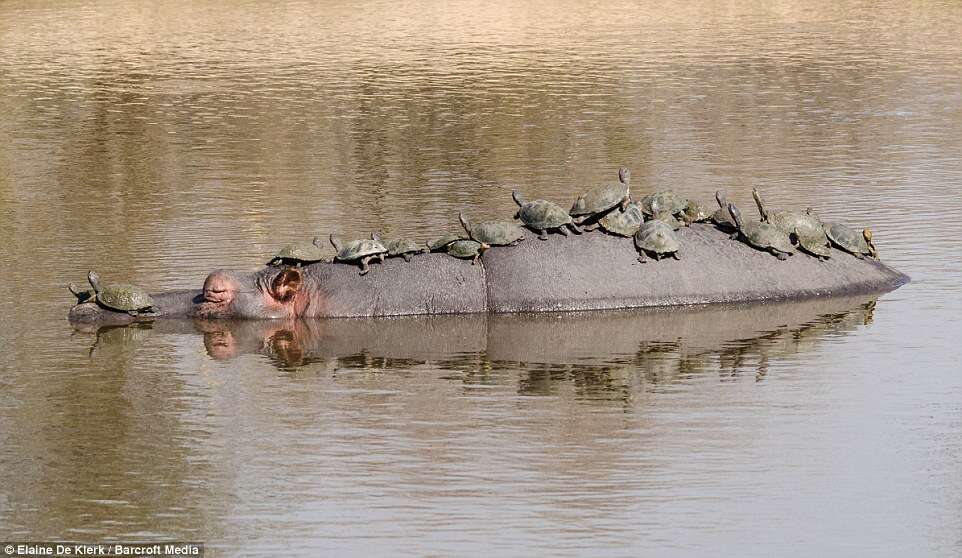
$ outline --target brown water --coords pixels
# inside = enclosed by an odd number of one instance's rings
[[[962,7],[956,2],[755,3],[411,2],[44,2],[9,0],[0,3],[0,265],[5,292],[0,310],[0,540],[203,540],[215,555],[337,555],[957,556],[962,554],[962,46]],[[62,286],[90,269],[155,290],[197,286],[213,268],[256,269],[280,244],[335,230],[351,236],[375,229],[422,238],[455,226],[459,208],[481,217],[513,213],[510,188],[566,203],[587,185],[611,178],[619,165],[631,167],[635,191],[669,187],[707,203],[717,187],[745,205],[757,183],[776,206],[813,206],[825,217],[874,228],[883,260],[913,277],[913,283],[881,298],[828,300],[789,305],[572,315],[423,318],[280,324],[159,323],[151,328],[74,331],[63,318],[72,300]]]

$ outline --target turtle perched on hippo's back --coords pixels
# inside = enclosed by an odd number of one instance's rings
[[[368,263],[375,258],[382,262],[389,251],[384,245],[377,241],[372,239],[365,239],[353,240],[343,245],[340,240],[335,234],[330,234],[330,240],[331,243],[337,251],[336,260],[344,262],[352,262],[357,261],[361,269],[359,275],[366,275],[369,271]]]
[[[620,205],[624,210],[630,201],[630,172],[625,166],[619,169],[619,183],[598,186],[591,189],[578,197],[569,211],[569,215],[573,218],[576,224],[588,223],[598,218],[606,212]]]
[[[319,237],[314,237],[312,243],[308,244],[290,244],[280,249],[268,263],[269,266],[289,266],[298,267],[325,260],[325,254],[321,246],[321,242]]]
[[[634,237],[634,242],[639,254],[638,261],[642,263],[647,263],[647,254],[651,254],[656,260],[660,260],[664,255],[669,255],[679,260],[678,252],[680,245],[677,236],[673,229],[663,220],[655,219],[642,224]]]
[[[413,241],[406,239],[381,239],[378,233],[372,233],[372,240],[380,242],[387,250],[387,257],[402,257],[406,262],[410,261],[413,255],[429,251],[431,251],[422,247]]]
[[[514,217],[522,221],[524,225],[538,233],[539,240],[547,240],[547,230],[554,230],[567,237],[566,227],[576,234],[581,234],[581,231],[574,222],[571,216],[558,205],[548,201],[540,199],[527,202],[518,191],[512,191],[512,198],[519,207]]]
[[[867,255],[878,260],[878,253],[872,241],[873,234],[870,228],[863,229],[860,234],[853,229],[841,223],[825,224],[825,231],[833,246],[851,254],[857,258],[862,259]]]
[[[474,240],[464,239],[462,240],[457,240],[447,245],[446,252],[452,256],[461,259],[470,259],[472,264],[475,265],[484,251],[489,248],[489,245]]]
[[[785,260],[794,253],[794,248],[788,236],[776,227],[768,223],[752,221],[744,221],[738,209],[733,203],[728,203],[728,210],[734,220],[740,236],[751,246],[761,250],[770,252],[780,260]]]
[[[464,229],[473,241],[492,246],[501,246],[514,245],[524,240],[524,236],[523,229],[514,223],[496,221],[492,221],[476,223],[471,223],[462,211],[459,215],[459,219]]]

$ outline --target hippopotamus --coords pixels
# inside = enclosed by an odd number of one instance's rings
[[[575,311],[795,299],[811,297],[881,293],[907,283],[910,277],[874,259],[859,259],[838,250],[827,262],[800,253],[781,261],[738,240],[710,225],[697,223],[678,231],[681,258],[640,263],[632,240],[595,232],[579,236],[550,235],[547,240],[530,239],[516,246],[494,247],[485,252],[477,265],[439,253],[421,254],[409,262],[396,258],[372,265],[370,273],[359,277],[356,265],[320,262],[298,267],[268,267],[252,272],[217,270],[207,276],[202,288],[152,294],[157,314],[149,319],[176,318],[233,319],[326,318],[481,313]],[[93,303],[81,303],[70,309],[69,317],[73,322],[124,323],[144,319],[105,309]]]

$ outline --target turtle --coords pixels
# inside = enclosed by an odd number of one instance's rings
[[[646,216],[653,216],[655,213],[652,208],[653,203],[657,201],[662,210],[669,212],[672,215],[679,215],[684,211],[686,204],[686,200],[682,199],[673,190],[664,190],[666,191],[655,192],[647,195],[641,199],[639,203]]]
[[[141,316],[150,317],[158,315],[154,301],[146,291],[139,287],[127,284],[114,284],[102,285],[98,274],[93,271],[88,271],[88,280],[93,290],[93,294],[80,302],[95,302],[104,308],[119,312],[125,312],[133,316]],[[80,295],[75,289],[79,290],[75,284],[71,284],[69,288],[80,299]],[[90,294],[88,290],[82,294]]]
[[[514,223],[495,221],[483,222],[474,224],[470,223],[464,213],[460,211],[459,219],[464,229],[468,234],[472,240],[491,246],[498,246],[515,245],[519,242],[524,240],[524,236],[523,229]]]
[[[680,215],[681,220],[690,227],[691,223],[708,221],[712,216],[698,204],[692,200],[686,200],[685,205]]]
[[[760,222],[744,222],[737,207],[732,203],[728,203],[729,212],[734,220],[740,235],[748,244],[758,249],[770,252],[781,261],[794,254],[794,248],[788,236],[772,224]]]
[[[466,239],[457,240],[447,245],[446,250],[449,255],[462,259],[471,259],[472,265],[476,264],[481,254],[490,247],[488,244]]]
[[[372,239],[367,239],[353,240],[342,246],[340,239],[334,234],[330,234],[330,242],[337,251],[335,258],[336,261],[349,262],[358,261],[361,269],[359,275],[364,275],[369,272],[368,262],[376,257],[382,263],[388,251],[386,247],[381,243]]]
[[[727,197],[723,191],[719,190],[714,194],[719,207],[711,216],[711,220],[719,228],[732,234],[732,238],[736,238],[738,233],[736,224],[729,211],[728,206]]]
[[[406,239],[394,239],[382,240],[377,233],[372,233],[372,240],[379,242],[387,249],[387,257],[394,257],[401,256],[406,262],[410,262],[413,254],[423,253],[430,250],[423,248],[413,241]]]
[[[273,258],[266,264],[270,266],[289,266],[298,267],[308,264],[323,261],[325,257],[324,251],[321,247],[321,242],[319,237],[314,237],[312,243],[308,244],[290,244],[285,246],[275,254]]]
[[[460,234],[452,233],[447,233],[436,239],[426,243],[427,251],[432,252],[446,251],[447,246],[455,241],[465,239]]]
[[[638,231],[644,221],[644,217],[642,211],[636,202],[631,202],[624,210],[618,209],[610,211],[603,216],[598,222],[601,228],[607,232],[618,236],[631,237]]]
[[[872,257],[878,260],[878,254],[872,242],[872,231],[868,228],[863,229],[861,235],[855,230],[841,223],[834,223],[825,225],[825,231],[832,244],[838,248],[853,255],[861,260],[867,255]]]
[[[769,211],[763,201],[760,193],[757,188],[753,188],[752,193],[757,206],[762,222],[770,223],[775,226],[785,234],[790,235],[796,234],[796,229],[800,230],[805,236],[819,236],[819,230],[823,228],[821,223],[812,211],[805,212],[785,211]]]
[[[821,260],[826,260],[831,257],[830,242],[824,231],[820,225],[816,232],[805,228],[796,227],[793,232],[800,250],[816,257]]]
[[[547,230],[557,230],[560,234],[567,236],[566,227],[576,234],[582,233],[569,214],[565,212],[561,206],[545,200],[539,199],[527,202],[518,191],[512,191],[512,198],[520,208],[513,217],[520,220],[524,225],[538,233],[539,240],[547,240]]]
[[[619,205],[624,211],[630,201],[630,171],[625,167],[621,167],[618,172],[619,180],[618,184],[601,185],[593,188],[578,197],[569,211],[569,215],[580,225],[595,218]]]
[[[661,220],[656,219],[643,223],[634,236],[634,243],[639,253],[638,262],[647,263],[647,253],[651,253],[656,260],[660,260],[663,255],[669,255],[679,260],[678,253],[680,245],[676,234],[668,224]]]
[[[673,231],[680,229],[683,223],[678,220],[669,208],[673,208],[673,205],[662,205],[664,201],[671,202],[671,200],[666,200],[657,197],[651,200],[650,211],[651,211],[649,221],[653,221],[657,220],[665,223],[670,226]]]

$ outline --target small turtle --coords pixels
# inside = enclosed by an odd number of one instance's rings
[[[125,312],[133,316],[144,316],[149,317],[157,315],[157,310],[154,302],[148,293],[139,287],[126,284],[101,285],[99,275],[92,270],[88,274],[88,280],[93,290],[93,296],[86,298],[83,302],[95,302],[105,309],[121,312]],[[70,289],[80,300],[80,295],[75,289],[79,289],[75,284],[71,284]]]
[[[555,203],[540,199],[527,202],[518,191],[512,191],[512,197],[519,208],[514,217],[520,220],[524,225],[538,233],[539,240],[547,240],[547,230],[557,230],[560,234],[567,236],[566,227],[576,234],[581,234],[581,231],[574,222],[571,216]]]
[[[673,190],[666,190],[649,194],[642,198],[639,203],[646,216],[652,216],[656,214],[651,207],[656,201],[662,210],[668,212],[672,215],[679,215],[685,210],[686,204],[686,200],[681,199]]]
[[[750,245],[758,249],[770,252],[780,260],[785,260],[794,253],[794,249],[788,236],[771,224],[759,222],[746,222],[742,220],[740,212],[733,203],[728,203],[728,209],[736,224],[740,236]]]
[[[460,234],[448,233],[436,239],[426,243],[427,251],[434,252],[446,251],[447,246],[455,241],[465,239]]]
[[[500,246],[515,245],[519,242],[524,240],[524,236],[523,229],[514,223],[495,221],[483,222],[475,224],[470,223],[462,211],[459,215],[459,219],[464,229],[469,235],[472,240],[491,246]]]
[[[577,198],[569,211],[569,215],[580,225],[606,212],[619,205],[624,211],[630,201],[630,171],[625,167],[620,167],[619,172],[619,183],[594,187]]]
[[[769,211],[763,201],[760,193],[757,188],[753,188],[752,193],[756,203],[762,222],[770,223],[775,226],[784,233],[790,235],[795,234],[796,228],[807,236],[819,236],[819,232],[822,228],[821,222],[814,216],[814,212],[776,211]]]
[[[813,231],[803,228],[796,227],[793,232],[800,250],[816,257],[821,260],[826,260],[831,257],[830,242],[826,234],[820,226],[817,231]]]
[[[719,208],[712,214],[711,219],[721,230],[732,233],[732,238],[737,237],[737,227],[728,209],[728,203],[724,191],[718,190],[715,195]]]
[[[312,244],[290,244],[280,249],[267,264],[270,266],[289,266],[300,267],[300,266],[323,261],[325,257],[324,251],[321,247],[321,242],[319,237],[314,237]]]
[[[478,242],[474,240],[457,240],[447,245],[446,249],[448,254],[454,257],[462,259],[472,259],[472,265],[476,264],[481,254],[491,246],[484,243]]]
[[[602,229],[609,233],[620,236],[631,237],[639,230],[644,221],[644,217],[642,211],[636,202],[628,204],[627,208],[623,210],[619,209],[615,209],[605,214],[598,222]]]
[[[649,221],[653,221],[657,220],[665,223],[670,226],[673,231],[680,229],[683,223],[675,217],[674,213],[671,212],[672,205],[663,205],[663,199],[657,197],[651,200],[650,210],[651,212]]]
[[[363,239],[350,241],[346,245],[342,245],[341,240],[334,234],[330,234],[330,241],[337,251],[335,258],[336,261],[349,262],[358,261],[361,269],[359,275],[364,275],[369,272],[368,262],[376,257],[382,263],[387,253],[387,248],[381,243],[375,240]]]
[[[692,200],[686,200],[684,208],[680,214],[680,219],[689,227],[692,223],[708,221],[712,216],[698,204]]]
[[[838,248],[853,255],[861,260],[867,255],[872,257],[878,260],[878,254],[872,242],[872,229],[864,228],[861,235],[855,230],[841,223],[834,223],[825,225],[825,231],[832,244]]]
[[[382,240],[377,233],[372,233],[372,240],[379,242],[387,249],[387,257],[394,257],[401,256],[406,262],[410,262],[413,254],[423,253],[430,250],[423,248],[416,243],[407,239],[394,239]]]
[[[647,263],[646,253],[650,253],[656,260],[660,260],[663,255],[669,255],[679,260],[678,253],[680,245],[676,234],[668,224],[661,220],[656,219],[643,223],[634,236],[634,243],[639,253],[638,262]]]

